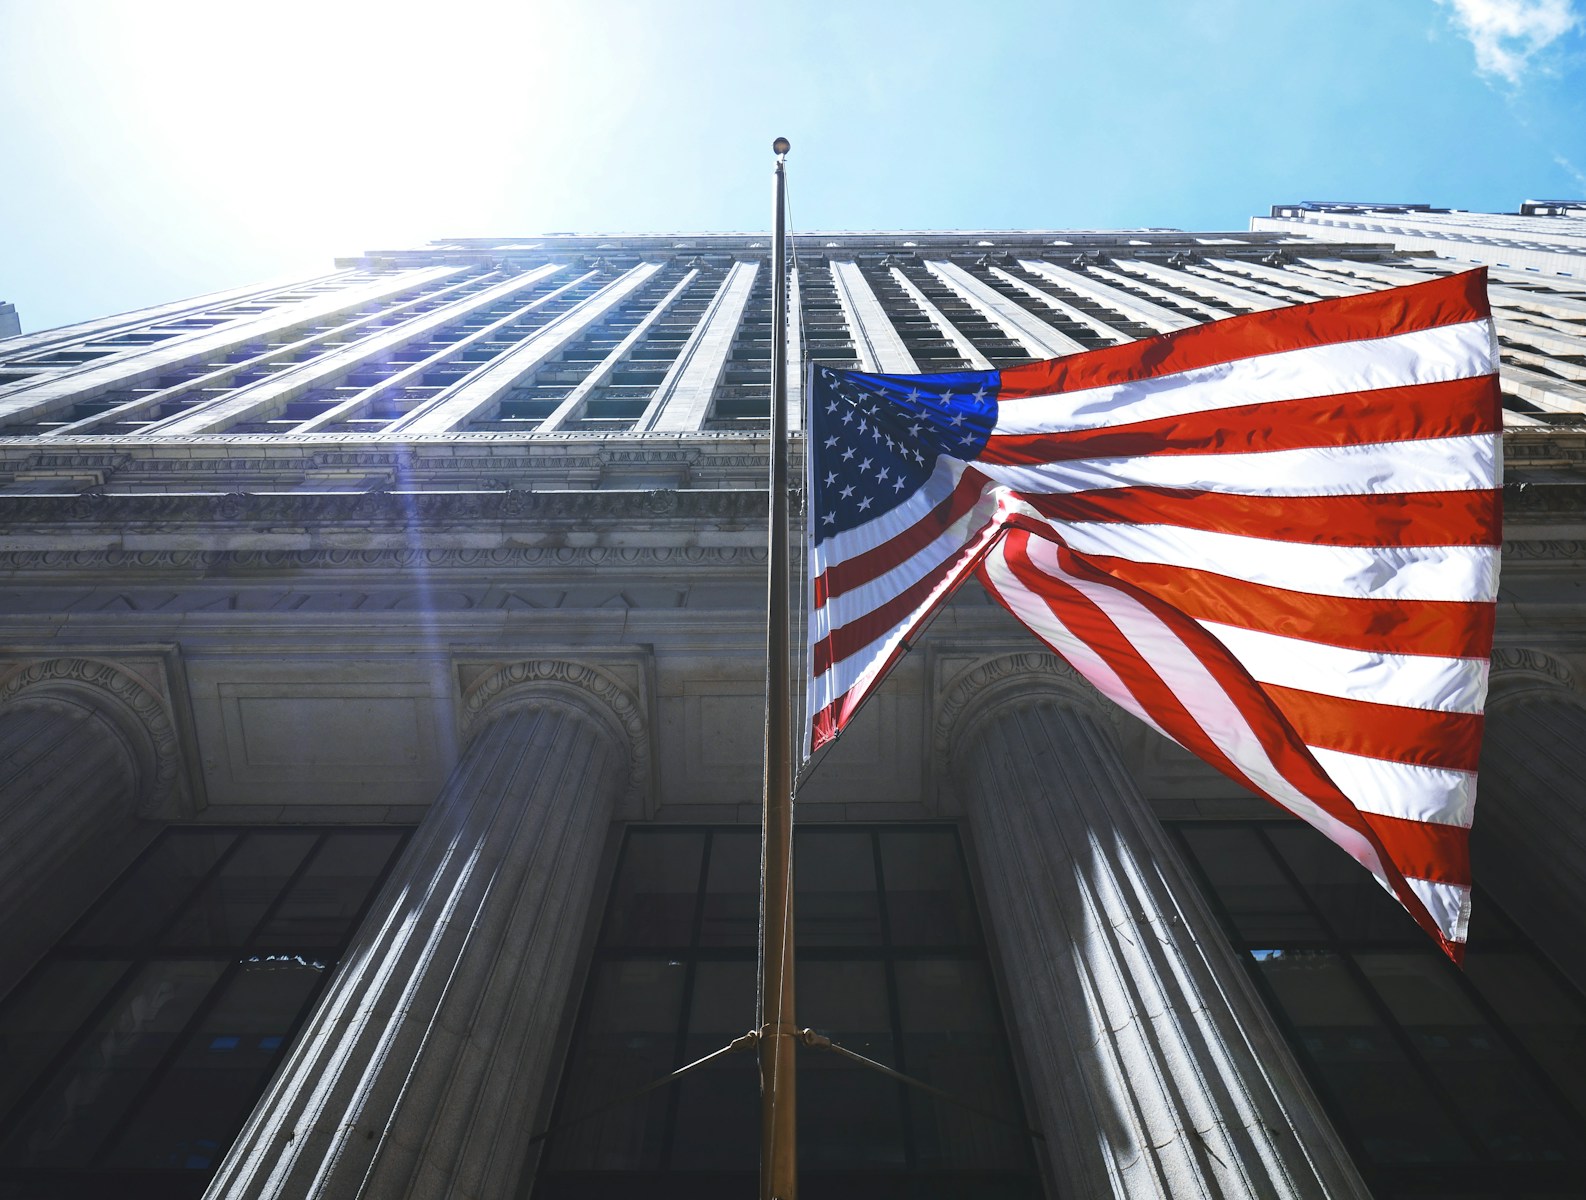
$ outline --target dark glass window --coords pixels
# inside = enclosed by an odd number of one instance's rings
[[[1578,1194],[1586,1160],[1586,1001],[1504,918],[1488,896],[1476,894],[1464,971],[1453,966],[1372,877],[1314,830],[1297,822],[1177,822],[1172,828],[1323,1102],[1378,1200],[1431,1196],[1476,1200],[1549,1200]]]
[[[167,829],[0,1006],[0,1194],[30,1197],[196,1197],[201,1194],[317,996],[408,833],[398,829],[178,828]]]
[[[795,845],[798,1020],[851,1049],[1022,1125],[1023,1116],[957,832],[952,826],[802,827]],[[635,827],[625,840],[557,1107],[557,1123],[592,1111],[741,1036],[754,1025],[760,846],[757,829]],[[1031,1148],[1021,1131],[967,1112],[830,1053],[804,1048],[798,1053],[801,1186],[820,1197],[1033,1197],[1041,1195]],[[703,1199],[754,1194],[759,1149],[757,1065],[753,1055],[741,1053],[589,1120],[560,1124],[547,1145],[536,1196],[544,1200],[678,1196]]]

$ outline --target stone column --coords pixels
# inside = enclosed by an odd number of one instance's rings
[[[161,779],[168,790],[175,767],[167,753],[164,762],[141,709],[158,706],[133,679],[108,662],[56,658],[18,666],[0,680],[0,912],[13,916],[0,927],[0,996],[7,992],[158,830],[158,822],[142,818]],[[154,733],[170,733],[168,722]]]
[[[558,700],[512,709],[490,721],[471,744],[393,873],[297,1044],[205,1194],[210,1198],[304,1200],[506,1197],[517,1193],[530,1138],[547,1117],[540,1106],[557,1059],[559,1029],[615,803],[627,781],[630,750],[598,715]]]
[[[1005,691],[1006,703],[968,704],[952,746],[953,766],[968,814],[1034,1106],[1031,1117],[1042,1131],[1055,1194],[1080,1197],[1366,1197],[1366,1189],[1192,880],[1119,758],[1104,720],[1082,702],[1034,697],[1027,688]]]
[[[1472,836],[1472,877],[1579,986],[1586,987],[1586,865],[1586,698],[1576,689],[1569,669],[1557,659],[1529,650],[1501,649],[1495,652]],[[1479,938],[1480,908],[1472,915]]]

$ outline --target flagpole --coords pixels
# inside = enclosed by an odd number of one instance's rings
[[[787,297],[785,227],[785,160],[791,144],[783,137],[772,143],[776,155],[772,279],[771,426],[767,622],[767,669],[764,753],[758,1043],[761,1079],[761,1200],[797,1200],[796,1108],[793,921],[791,875],[792,845],[792,761],[789,672],[790,645],[786,337]]]

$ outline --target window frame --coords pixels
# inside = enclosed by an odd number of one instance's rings
[[[223,962],[206,993],[176,1029],[150,1069],[84,1157],[84,1165],[72,1167],[0,1163],[0,1187],[26,1188],[28,1195],[69,1198],[201,1196],[231,1144],[221,1147],[206,1168],[119,1166],[109,1161],[122,1136],[134,1125],[190,1043],[250,964],[290,956],[322,969],[272,1052],[272,1064],[261,1076],[246,1105],[237,1133],[269,1086],[323,996],[334,973],[411,840],[414,826],[333,824],[292,825],[186,824],[166,826],[144,847],[0,1001],[3,1012],[52,964],[63,962],[124,962],[119,972],[54,1051],[36,1067],[31,1080],[0,1114],[0,1145],[21,1128],[61,1075],[101,1031],[98,1027],[117,1007],[140,974],[158,962]],[[286,940],[264,941],[263,936],[336,834],[397,834],[385,861],[335,943],[305,947]],[[163,943],[164,936],[192,913],[194,905],[249,843],[251,835],[310,834],[314,839],[242,936],[209,943]],[[80,935],[121,898],[116,893],[173,839],[230,834],[233,840],[190,881],[163,919],[143,932],[141,937],[78,942]]]
[[[582,1113],[569,1111],[569,1081],[578,1064],[580,1045],[595,1001],[597,975],[602,964],[684,956],[686,975],[678,998],[672,1067],[683,1065],[700,963],[757,961],[755,944],[703,944],[700,938],[716,835],[759,839],[757,826],[727,823],[636,823],[623,827],[596,920],[592,921],[582,980],[568,1028],[567,1049],[555,1088],[548,1128],[553,1132],[534,1166],[534,1195],[542,1195],[542,1188],[603,1182],[622,1194],[660,1194],[653,1189],[706,1188],[740,1178],[741,1170],[680,1168],[670,1165],[680,1104],[677,1085],[669,1085],[657,1166],[631,1170],[572,1169],[555,1164],[554,1130]],[[986,982],[991,1025],[1006,1074],[1010,1102],[1020,1109],[1012,1115],[1024,1120],[1026,1094],[1004,1005],[1001,976],[983,917],[978,881],[968,856],[967,832],[956,822],[937,819],[905,822],[800,823],[797,834],[847,833],[868,835],[874,872],[879,935],[874,943],[799,945],[798,962],[875,962],[880,968],[895,1060],[887,1064],[908,1074],[898,976],[900,964],[933,961],[973,962]],[[888,833],[941,832],[951,834],[954,862],[969,911],[963,942],[941,945],[893,942],[881,838]],[[614,912],[622,897],[623,869],[636,837],[692,835],[704,835],[693,892],[691,926],[687,943],[607,942]],[[919,1162],[915,1109],[924,1094],[894,1082],[904,1150],[903,1163],[895,1168],[830,1167],[802,1164],[799,1173],[812,1187],[827,1190],[860,1179],[876,1198],[922,1194],[946,1175],[986,1196],[1046,1195],[1039,1153],[1026,1137],[1024,1162],[1004,1171],[937,1167]],[[746,1030],[753,1022],[752,999],[743,1021]],[[746,1101],[758,1106],[752,1083]]]
[[[1586,1113],[1558,1088],[1481,990],[1432,943],[1407,914],[1385,932],[1351,938],[1340,931],[1336,918],[1306,884],[1267,831],[1310,827],[1292,818],[1264,817],[1164,819],[1163,825],[1329,1118],[1364,1178],[1378,1199],[1460,1196],[1478,1200],[1516,1197],[1517,1176],[1525,1175],[1526,1196],[1564,1197],[1575,1193],[1586,1158],[1554,1162],[1499,1159],[1489,1153],[1478,1132],[1381,994],[1355,956],[1364,953],[1406,953],[1431,960],[1500,1039],[1525,1073],[1526,1081],[1546,1095],[1586,1143]],[[1384,1163],[1374,1159],[1355,1132],[1347,1110],[1305,1048],[1303,1037],[1260,967],[1258,954],[1286,950],[1330,953],[1335,958],[1412,1069],[1440,1104],[1472,1156],[1469,1162]],[[1316,936],[1253,938],[1245,936],[1186,833],[1198,829],[1227,830],[1237,828],[1252,831],[1319,932]],[[1471,899],[1476,931],[1467,953],[1525,953],[1578,1007],[1586,1010],[1586,997],[1523,933],[1492,898],[1476,888]],[[1360,888],[1376,888],[1375,880],[1361,869]]]

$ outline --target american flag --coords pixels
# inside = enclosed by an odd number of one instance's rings
[[[1457,962],[1466,936],[1470,886],[1468,846],[1494,621],[1501,531],[1501,410],[1496,347],[1482,270],[1420,284],[1239,317],[1136,342],[1002,370],[898,376],[813,368],[809,407],[810,753],[838,735],[932,615],[969,575],[1102,693],[1239,783],[1313,825],[1373,873]]]

